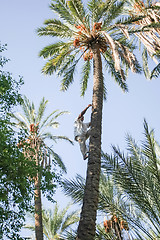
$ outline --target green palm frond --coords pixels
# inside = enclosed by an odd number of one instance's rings
[[[50,119],[54,114],[58,112],[58,110],[53,110],[55,111],[51,112],[52,113],[48,115],[43,121],[40,125],[40,129],[44,127],[45,126],[47,125],[45,124],[49,122],[47,121],[52,121],[56,118],[54,117],[51,119]]]
[[[70,45],[70,43],[66,43],[61,41],[60,42],[53,44],[51,44],[47,46],[40,51],[39,56],[44,56],[42,57],[46,58],[50,57],[55,56],[60,53],[63,49],[64,47],[67,51]]]
[[[76,51],[75,53],[71,55],[70,53],[70,55],[66,55],[65,59],[63,59],[63,61],[59,67],[57,71],[57,75],[60,76],[62,76],[67,70],[70,66],[75,60],[75,58],[78,53]]]
[[[72,37],[72,33],[73,34],[70,28],[71,27],[69,27],[61,22],[60,20],[54,19],[47,19],[49,20],[45,20],[44,25],[45,23],[46,27],[38,28],[37,31],[38,35],[41,36],[52,36],[64,38],[68,38]]]
[[[52,73],[52,71],[55,71],[60,68],[62,63],[64,60],[65,59],[67,58],[68,54],[70,54],[72,50],[69,49],[69,45],[67,45],[61,50],[62,51],[58,53],[49,60],[43,68],[42,71],[43,72],[46,74]]]
[[[79,221],[78,211],[77,210],[75,211],[70,212],[72,213],[67,214],[67,215],[63,223],[61,228],[62,230],[63,231],[64,231],[71,225]]]
[[[116,18],[120,19],[117,17],[124,11],[124,7],[125,1],[120,1],[118,2],[114,0],[107,0],[105,6],[106,4],[105,10],[103,14],[103,19],[104,23],[103,30],[106,30],[107,31],[109,27],[113,24],[114,25],[113,23],[113,21],[114,23]],[[107,15],[106,13],[107,11]]]
[[[49,150],[49,154],[51,154],[54,160],[55,163],[56,161],[56,163],[60,168],[61,169],[66,173],[67,173],[67,171],[66,167],[63,162],[61,158],[58,154],[53,151],[53,149],[48,147]]]
[[[28,122],[30,122],[31,118],[31,104],[29,100],[25,95],[23,98],[23,101],[21,105],[26,118],[27,118]]]
[[[55,136],[48,132],[46,132],[41,135],[42,139],[48,139],[53,140],[56,144],[57,142],[57,140],[65,140],[72,144],[73,144],[73,140],[72,142],[68,137],[64,136],[56,136],[55,134]]]
[[[65,236],[72,232],[71,229],[71,225],[75,224],[79,219],[77,211],[68,212],[69,208],[70,208],[71,204],[69,204],[65,207],[60,210],[60,209],[57,203],[56,203],[53,209],[54,210],[49,209],[45,210],[44,209],[42,213],[43,225],[43,233],[46,239],[50,240],[51,239],[64,240],[63,236]],[[35,230],[35,227],[31,225],[27,225],[23,227],[26,228],[28,228],[33,231]]]
[[[152,70],[151,75],[151,79],[155,77],[156,77],[157,79],[160,74],[160,63]]]
[[[49,101],[44,99],[46,98],[43,97],[40,103],[38,110],[36,119],[36,123],[37,123],[41,122],[42,118],[44,115],[45,109],[46,111],[46,106],[48,102]]]
[[[82,23],[84,22],[85,14],[85,10],[84,8],[81,0],[71,0],[67,2],[68,5],[72,15],[74,16],[75,20],[80,21],[78,22]]]
[[[64,0],[55,0],[54,2],[53,0],[50,6],[50,9],[57,13],[60,17],[62,19],[67,22],[71,25],[74,25],[75,21],[74,17],[73,17],[66,1]]]
[[[75,178],[76,179],[67,180],[66,178],[63,182],[63,191],[65,194],[66,195],[72,197],[73,202],[75,203],[79,203],[79,202],[81,203],[83,199],[84,189],[85,184],[85,180],[82,176],[81,177],[78,173]]]
[[[74,74],[77,64],[79,60],[75,60],[77,61],[74,61],[73,65],[66,70],[63,76],[63,78],[61,84],[61,89],[62,91],[66,91],[71,83],[73,83],[74,79]]]
[[[110,57],[110,53],[107,53],[107,52],[102,56],[104,56],[106,63],[106,67],[108,70],[108,71],[114,79],[118,84],[123,91],[126,92],[128,91],[128,88],[126,82],[125,83],[126,78],[125,74],[123,70],[124,69],[121,69],[118,71],[115,70],[114,63],[111,59]]]
[[[28,130],[29,129],[29,125],[27,120],[26,117],[25,119],[23,115],[22,118],[20,113],[17,113],[17,115],[13,113],[8,113],[9,116],[15,120],[17,121],[12,123],[13,126],[17,126],[19,128],[25,128],[23,129]]]
[[[85,62],[82,69],[82,73],[81,76],[82,74],[81,85],[81,96],[84,96],[85,93],[87,88],[89,77],[91,66],[90,60],[89,60],[85,61]]]
[[[146,78],[149,79],[150,79],[151,75],[150,70],[149,72],[148,61],[148,55],[146,47],[145,49],[144,47],[142,55],[143,61],[143,70]]]

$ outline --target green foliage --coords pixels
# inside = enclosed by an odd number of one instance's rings
[[[49,19],[44,22],[44,27],[38,28],[37,32],[39,36],[50,35],[48,36],[56,37],[56,43],[50,45],[45,47],[41,50],[39,55],[48,60],[42,69],[42,73],[51,75],[55,72],[62,77],[61,86],[61,90],[66,91],[74,79],[74,74],[81,64],[82,68],[81,69],[81,96],[84,96],[88,83],[90,71],[92,70],[91,65],[93,61],[92,57],[85,59],[85,54],[92,54],[96,42],[99,44],[98,47],[101,52],[101,56],[107,66],[107,70],[123,90],[127,91],[127,84],[123,81],[127,80],[124,72],[130,69],[134,72],[141,73],[141,68],[134,55],[128,53],[134,50],[133,42],[129,44],[129,40],[123,35],[119,25],[116,26],[115,22],[119,19],[119,15],[123,13],[125,1],[110,0],[106,1],[101,0],[99,1],[91,0],[84,4],[82,0],[71,0],[67,1],[59,0],[52,0],[50,7],[57,15],[59,17],[54,19]],[[99,30],[94,29],[96,23],[103,23]],[[103,81],[104,98],[106,98],[105,87],[105,81]],[[108,38],[105,37],[105,33],[108,34]],[[63,39],[63,41],[59,40],[58,38]],[[78,45],[76,45],[76,41],[78,41]]]
[[[31,207],[32,192],[31,191],[32,181],[29,180],[28,176],[34,174],[35,164],[27,159],[25,159],[22,153],[17,146],[17,141],[15,138],[15,132],[10,127],[11,120],[7,115],[7,111],[12,111],[15,106],[21,101],[21,96],[19,93],[20,88],[23,83],[22,78],[17,81],[13,79],[10,73],[0,70],[0,132],[0,198],[0,238],[2,239],[5,237],[16,240],[20,238],[18,233],[23,224],[25,214]],[[6,63],[7,63],[7,59],[1,57],[0,63],[1,67]],[[0,46],[0,52],[3,52],[5,50],[5,46]]]
[[[51,129],[57,128],[60,124],[56,121],[60,116],[69,112],[56,110],[52,111],[49,115],[45,117],[45,113],[48,101],[43,97],[40,103],[37,112],[33,102],[30,102],[28,98],[24,95],[21,105],[23,113],[9,114],[15,121],[12,125],[19,128],[21,131],[25,131],[25,135],[23,141],[23,142],[27,142],[26,146],[22,147],[26,155],[31,158],[36,162],[36,157],[37,153],[39,154],[37,166],[41,177],[41,188],[42,192],[49,200],[54,201],[54,195],[57,184],[60,180],[61,174],[67,171],[65,166],[61,158],[58,154],[54,152],[53,145],[50,148],[46,142],[46,141],[50,139],[53,143],[57,143],[58,140],[63,140],[67,141],[72,144],[71,140],[65,136],[58,136],[52,134]],[[34,143],[36,140],[37,144]],[[33,127],[33,129],[30,128]]]
[[[56,202],[53,210],[49,209],[47,210],[43,210],[42,214],[43,224],[43,228],[44,236],[46,240],[57,239],[61,240],[68,239],[66,236],[71,235],[72,231],[70,226],[78,222],[79,218],[78,213],[78,211],[75,211],[69,212],[69,207],[70,209],[71,204],[69,204],[65,207],[60,210],[58,205]],[[28,225],[24,227],[29,229],[34,230],[34,226],[33,226]]]
[[[112,175],[116,185],[120,186],[124,192],[124,197],[129,198],[142,215],[141,222],[145,227],[145,229],[140,227],[142,240],[148,237],[151,239],[158,239],[160,235],[160,203],[160,193],[159,189],[160,179],[160,160],[159,162],[160,156],[159,152],[160,146],[156,141],[154,135],[154,131],[149,129],[148,125],[146,121],[144,121],[144,132],[145,140],[143,141],[141,146],[138,146],[133,138],[129,135],[127,136],[128,152],[126,155],[120,151],[120,149],[114,146],[113,147],[114,154],[110,156],[106,154],[104,155],[104,159],[102,167],[107,173]],[[141,232],[145,235],[143,236]]]

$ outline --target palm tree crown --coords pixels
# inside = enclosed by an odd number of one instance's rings
[[[66,172],[66,168],[59,155],[54,152],[54,150],[45,143],[45,140],[51,140],[56,143],[57,139],[63,139],[72,143],[70,139],[65,136],[57,136],[48,131],[49,128],[57,128],[60,124],[56,121],[58,117],[69,112],[63,111],[59,112],[58,110],[55,110],[46,117],[44,117],[45,112],[48,101],[43,98],[42,99],[39,106],[38,110],[36,113],[34,102],[30,103],[29,99],[25,96],[24,95],[23,103],[21,104],[24,115],[20,113],[12,114],[11,115],[16,121],[15,125],[19,128],[25,130],[26,136],[25,142],[29,143],[34,143],[35,139],[41,146],[41,166],[45,165],[46,164],[51,165],[51,160],[49,156],[48,160],[49,160],[47,164],[47,158],[50,154],[54,158],[56,162],[62,170]],[[23,145],[23,142],[20,142],[19,145]]]
[[[44,239],[49,240],[61,240],[65,239],[62,236],[67,234],[69,229],[71,230],[71,225],[75,224],[79,219],[77,211],[68,212],[69,208],[70,208],[70,204],[67,205],[67,206],[60,210],[58,205],[56,202],[53,210],[50,209],[44,210],[43,210],[42,214],[43,224],[43,229]],[[26,225],[25,228],[27,228],[34,231],[35,227],[31,225]]]
[[[114,21],[122,11],[124,6],[124,1],[119,2],[115,0],[109,1],[98,1],[92,0],[87,3],[87,9],[85,9],[81,0],[72,0],[68,1],[60,0],[56,0],[51,3],[50,8],[60,17],[57,19],[49,19],[44,22],[45,27],[38,28],[37,32],[39,36],[46,36],[59,37],[65,41],[59,41],[44,48],[40,53],[45,59],[49,59],[42,70],[45,74],[52,74],[55,70],[59,76],[63,75],[62,84],[62,90],[66,90],[73,81],[73,76],[78,62],[83,61],[81,88],[81,94],[84,95],[89,77],[95,44],[97,45],[108,69],[111,74],[119,84],[123,90],[127,90],[126,82],[125,84],[124,81],[126,79],[123,67],[123,63],[134,72],[140,72],[139,64],[131,50],[133,49],[122,33],[128,36],[124,26],[120,24],[116,25]],[[117,25],[121,31],[116,30]]]

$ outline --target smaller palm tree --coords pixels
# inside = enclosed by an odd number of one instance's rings
[[[54,164],[58,165],[63,172],[66,172],[66,167],[57,153],[55,153],[53,149],[47,145],[45,141],[48,139],[55,143],[59,139],[67,140],[71,143],[73,142],[65,136],[56,136],[47,130],[52,127],[52,128],[56,128],[60,125],[56,120],[60,115],[67,113],[66,111],[60,112],[56,110],[51,113],[45,118],[44,116],[46,108],[48,101],[43,98],[42,99],[39,106],[38,110],[36,113],[34,102],[30,103],[29,99],[25,95],[22,104],[22,108],[24,115],[20,113],[14,114],[10,114],[11,116],[16,122],[14,125],[25,131],[25,138],[17,144],[20,147],[22,147],[25,157],[31,160],[35,161],[37,169],[36,175],[32,178],[34,181],[34,189],[35,211],[35,227],[36,239],[43,240],[42,210],[41,196],[41,192],[42,174],[44,174],[43,169],[47,169],[47,173],[45,176],[48,178],[50,173],[50,180],[48,179],[45,182],[45,189],[48,185],[48,190],[53,192],[53,190],[55,187],[52,180],[55,178],[55,171],[51,175],[51,171],[52,159],[53,159]]]
[[[139,239],[160,239],[160,187],[159,189],[160,181],[160,146],[155,139],[154,132],[153,130],[149,131],[148,125],[146,121],[144,121],[144,127],[145,141],[143,141],[141,148],[136,144],[135,140],[130,136],[127,137],[128,149],[127,147],[128,152],[126,156],[117,147],[113,147],[114,154],[112,155],[105,154],[102,166],[105,171],[113,176],[116,185],[119,185],[124,192],[123,196],[130,199],[141,214],[141,222],[144,227],[140,229],[139,234]]]
[[[51,209],[47,210],[43,210],[42,214],[43,224],[43,229],[44,239],[47,240],[63,240],[64,238],[63,236],[69,235],[69,231],[71,236],[72,234],[71,225],[72,225],[78,222],[79,220],[79,216],[78,211],[73,211],[69,213],[67,213],[69,209],[71,206],[71,204],[69,204],[64,208],[61,210],[59,210],[59,207],[57,203],[56,203],[54,208],[52,211]],[[33,226],[28,226],[30,225],[26,226],[24,227],[26,228],[30,228],[28,229],[33,230],[36,228]]]
[[[102,172],[101,174],[99,192],[99,201],[98,210],[100,219],[105,216],[104,220],[101,224],[97,224],[96,229],[96,240],[112,239],[113,240],[132,239],[132,235],[137,236],[141,228],[144,229],[142,225],[139,221],[140,213],[135,217],[136,210],[134,205],[129,200],[122,197],[124,193],[118,186],[115,186],[113,179]],[[85,182],[84,178],[79,175],[77,175],[75,179],[69,180],[65,179],[63,187],[64,193],[68,196],[72,197],[73,203],[82,203],[83,197],[84,192]],[[125,237],[127,234],[127,238]]]

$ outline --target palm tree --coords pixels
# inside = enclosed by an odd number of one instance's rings
[[[117,240],[126,239],[144,239],[140,237],[144,235],[151,237],[150,235],[145,227],[145,223],[143,220],[144,216],[135,205],[129,198],[125,197],[125,193],[119,186],[115,184],[114,179],[106,174],[106,170],[104,167],[104,171],[101,174],[99,189],[99,197],[98,210],[98,214],[100,218],[99,220],[103,220],[104,215],[105,216],[104,220],[102,224],[97,224],[96,228],[96,235],[95,239],[119,239]],[[73,202],[81,204],[83,200],[83,197],[85,185],[85,180],[82,176],[78,175],[74,178],[69,180],[65,179],[63,183],[63,190],[66,195],[71,197]]]
[[[107,173],[112,173],[115,183],[118,184],[122,188],[124,192],[124,196],[131,199],[131,200],[143,215],[143,219],[142,223],[144,223],[146,227],[146,231],[141,239],[160,239],[160,187],[159,189],[160,181],[160,146],[155,139],[154,132],[152,129],[151,132],[145,119],[144,121],[144,131],[145,139],[142,143],[142,146],[138,146],[135,141],[132,137],[128,135],[127,140],[128,146],[127,150],[128,150],[127,156],[123,153],[119,149],[114,146],[113,147],[114,154],[110,156],[107,154],[104,155],[103,167]]]
[[[125,33],[125,29],[119,23],[118,27],[121,31],[116,30],[116,26],[115,21],[122,11],[125,1],[110,0],[104,1],[90,0],[84,8],[82,0],[54,0],[50,6],[51,10],[59,16],[54,19],[49,19],[44,22],[45,26],[37,29],[38,36],[47,36],[58,37],[63,40],[45,47],[41,51],[39,55],[48,60],[42,70],[42,73],[52,75],[54,72],[63,77],[61,89],[66,91],[74,79],[74,73],[79,64],[83,65],[82,71],[81,90],[82,97],[86,91],[92,62],[93,66],[93,88],[92,105],[91,128],[90,146],[86,181],[85,190],[81,215],[78,230],[78,239],[84,240],[90,240],[94,239],[95,231],[96,214],[98,203],[100,170],[101,166],[101,143],[102,121],[102,115],[103,97],[105,97],[105,90],[104,77],[102,67],[102,61],[116,81],[124,91],[127,91],[127,86],[125,82],[126,77],[124,70],[123,65],[135,72],[140,72],[139,64],[132,52],[133,46],[127,41],[122,32]]]
[[[57,128],[59,124],[56,120],[60,115],[67,113],[66,111],[59,112],[58,109],[54,111],[45,118],[44,117],[45,112],[48,101],[42,98],[37,112],[35,111],[35,107],[34,103],[29,101],[25,95],[21,106],[23,111],[24,115],[20,113],[14,114],[10,114],[16,122],[14,125],[25,131],[26,134],[25,139],[19,142],[18,146],[23,148],[24,155],[31,160],[36,161],[37,171],[36,176],[32,177],[34,181],[34,186],[35,215],[35,232],[37,240],[42,240],[43,238],[42,214],[41,189],[42,169],[45,168],[50,170],[51,164],[51,156],[55,163],[66,173],[66,168],[60,157],[45,143],[45,140],[48,139],[56,142],[57,139],[63,139],[68,141],[72,143],[73,142],[64,136],[55,136],[46,130],[51,127],[55,127]],[[53,188],[53,183],[52,186]]]
[[[49,240],[53,240],[51,239],[57,240],[61,240],[65,239],[62,237],[67,233],[71,226],[79,221],[78,213],[77,211],[73,211],[67,214],[68,209],[69,211],[70,205],[69,203],[64,209],[60,210],[59,211],[59,207],[57,203],[56,203],[54,208],[53,211],[51,209],[45,210],[43,210],[42,215],[43,225],[43,229],[44,239]],[[24,227],[33,230],[36,228],[33,226],[28,226],[28,225]]]

